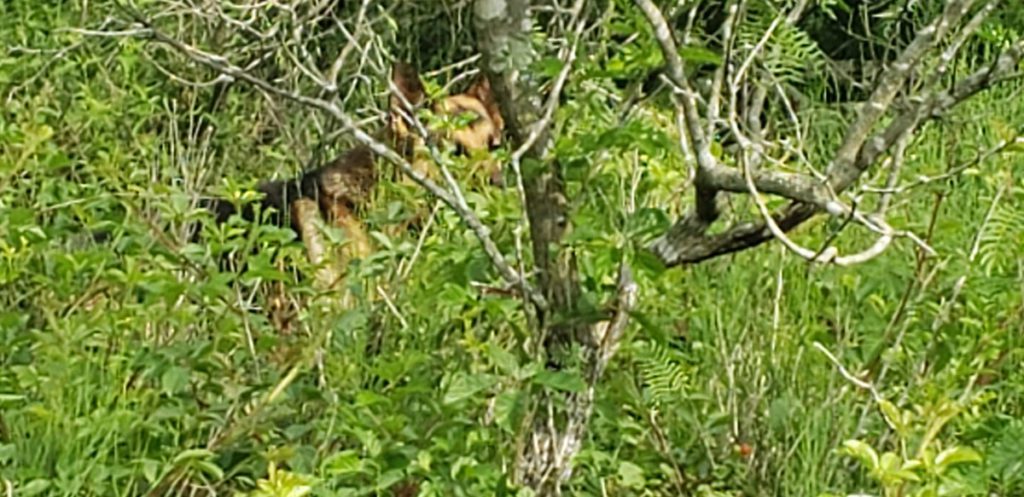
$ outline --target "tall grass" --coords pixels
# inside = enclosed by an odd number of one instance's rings
[[[316,495],[369,495],[415,479],[425,495],[489,495],[499,493],[513,458],[526,396],[517,375],[525,367],[523,314],[514,300],[481,292],[478,285],[498,282],[475,240],[453,214],[440,209],[426,232],[387,239],[383,230],[423,196],[394,185],[384,185],[367,217],[382,250],[352,268],[356,305],[340,309],[288,268],[305,269],[301,248],[277,229],[207,228],[205,245],[186,244],[185,227],[202,216],[192,207],[197,189],[236,194],[259,179],[294,173],[311,154],[293,147],[320,139],[314,125],[298,110],[283,112],[243,89],[231,94],[221,109],[204,118],[216,121],[216,134],[196,133],[208,94],[170,82],[143,56],[140,41],[91,42],[54,28],[77,24],[79,12],[64,4],[45,7],[18,1],[0,4],[0,36],[10,43],[0,62],[0,257],[0,479],[18,495],[219,495],[253,488],[273,464],[293,475],[314,477]],[[938,255],[918,261],[916,248],[904,240],[879,259],[855,268],[810,267],[773,244],[692,267],[666,271],[646,261],[637,243],[679,206],[675,189],[682,176],[670,113],[652,104],[623,129],[586,84],[567,102],[559,147],[576,194],[574,243],[589,294],[599,298],[611,283],[602,279],[622,251],[637,261],[642,301],[627,343],[601,387],[595,418],[570,491],[571,495],[669,495],[690,484],[739,495],[813,495],[873,488],[864,473],[836,450],[846,438],[864,438],[882,448],[897,444],[867,391],[854,387],[812,343],[819,342],[853,373],[868,368],[879,392],[905,409],[963,396],[969,409],[942,434],[945,441],[976,447],[987,460],[969,479],[976,489],[1019,495],[1024,484],[1012,465],[1024,456],[1012,441],[1024,428],[1024,379],[1019,369],[1024,302],[1023,185],[1017,176],[1021,156],[1003,155],[982,163],[969,175],[920,189],[893,208],[895,225],[929,237]],[[1018,83],[1002,85],[925,129],[912,146],[906,166],[914,174],[939,174],[1024,124],[1024,101]],[[509,254],[515,251],[519,212],[514,192],[477,191],[468,198]],[[300,302],[291,335],[280,335],[263,312],[269,290],[280,285],[285,300]],[[221,270],[219,256],[233,250],[248,255],[242,275]],[[634,172],[639,175],[637,217],[620,216]],[[833,226],[819,221],[799,234],[808,243],[823,240]],[[868,234],[850,229],[839,242],[856,247]],[[956,281],[967,276],[956,302],[950,304]],[[981,257],[968,259],[979,236]]]

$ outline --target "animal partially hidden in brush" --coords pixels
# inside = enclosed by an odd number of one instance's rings
[[[255,221],[256,212],[272,211],[268,219],[276,225],[289,227],[297,233],[305,246],[309,261],[320,268],[315,280],[320,287],[333,287],[339,283],[350,259],[367,257],[373,249],[360,215],[381,176],[379,158],[368,146],[360,145],[348,150],[326,165],[307,171],[292,179],[265,182],[256,187],[262,198],[257,202],[239,206],[226,199],[218,198],[204,203],[220,225],[236,214],[249,221]],[[500,146],[504,124],[487,79],[482,76],[465,92],[429,102],[420,76],[411,65],[398,62],[392,66],[391,77],[393,89],[389,102],[388,124],[383,133],[383,141],[391,145],[410,162],[417,174],[436,178],[436,165],[427,152],[424,138],[411,120],[418,110],[427,105],[437,115],[448,117],[463,117],[467,125],[453,129],[428,131],[430,140],[438,147],[453,147],[461,153],[472,154]],[[336,254],[327,254],[320,224],[340,229],[347,241]],[[498,161],[488,160],[483,164],[492,183],[500,185],[502,171]]]

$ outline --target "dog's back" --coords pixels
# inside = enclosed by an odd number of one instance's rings
[[[262,197],[258,204],[263,212],[271,209],[270,222],[280,226],[289,226],[299,234],[302,229],[291,216],[291,203],[301,199],[311,200],[318,204],[323,221],[343,229],[352,228],[351,218],[365,203],[379,178],[375,155],[368,147],[360,145],[347,151],[326,165],[303,173],[295,178],[262,183],[256,188]],[[465,92],[443,98],[430,106],[437,112],[448,115],[470,114],[471,118],[467,126],[438,136],[440,142],[450,144],[468,153],[487,150],[500,144],[504,122],[498,110],[487,79],[481,77]],[[398,93],[389,98],[389,120],[383,136],[424,174],[433,175],[429,158],[417,152],[422,148],[423,138],[413,131],[407,120],[428,100],[424,87],[417,72],[411,65],[399,62],[393,65],[391,80]],[[232,202],[223,199],[204,202],[203,206],[212,212],[218,224],[225,222],[236,213],[248,221],[257,221],[255,204],[242,205],[240,212]],[[500,168],[496,164],[488,166],[493,181],[500,176]],[[196,231],[193,241],[199,236]]]

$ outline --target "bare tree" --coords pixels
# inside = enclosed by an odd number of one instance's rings
[[[279,5],[275,19],[267,19],[267,9],[241,7],[232,12],[209,5],[186,8],[170,1],[158,15],[128,10],[130,23],[120,35],[148,37],[188,59],[218,72],[218,83],[244,81],[272,99],[282,99],[321,112],[387,160],[454,211],[472,229],[503,280],[519,292],[533,323],[532,351],[552,369],[582,371],[585,388],[571,392],[538,391],[523,429],[514,480],[542,495],[557,495],[572,475],[573,459],[583,445],[598,383],[618,347],[638,296],[628,265],[619,267],[618,288],[599,323],[560,319],[578,314],[582,289],[572,252],[563,247],[573,224],[559,158],[553,153],[555,112],[592,18],[587,0],[574,0],[568,9],[554,2],[562,43],[539,48],[532,37],[537,6],[526,0],[475,0],[472,10],[482,65],[498,97],[513,151],[510,162],[528,223],[534,268],[511,264],[490,237],[490,231],[467,204],[455,180],[439,184],[417,174],[403,157],[362,129],[363,123],[343,107],[343,68],[357,59],[360,65],[383,66],[367,13],[372,1],[362,2],[353,19],[340,19],[325,1],[301,8]],[[885,216],[894,196],[930,178],[909,180],[902,173],[903,154],[921,127],[983,90],[1018,75],[1024,42],[1016,42],[983,69],[953,81],[948,68],[986,17],[998,7],[999,1],[952,0],[906,44],[873,82],[872,90],[850,122],[827,164],[812,164],[799,130],[805,127],[796,106],[770,69],[769,43],[776,31],[794,26],[806,13],[808,1],[791,2],[779,9],[756,43],[745,43],[737,36],[747,17],[748,0],[728,0],[718,42],[724,53],[709,85],[698,87],[678,50],[690,41],[696,5],[678,7],[672,18],[689,18],[685,29],[675,30],[654,0],[634,0],[648,22],[665,60],[664,76],[673,94],[687,164],[693,165],[694,206],[649,247],[667,266],[693,264],[778,239],[792,252],[811,261],[844,265],[859,264],[880,254],[897,239],[906,239],[927,251],[932,250],[914,233],[892,226]],[[214,53],[160,27],[169,18],[187,17],[231,26],[255,40],[285,40],[274,48],[281,57],[276,60],[264,51],[246,48],[230,53]],[[864,228],[876,238],[865,251],[845,255],[831,245],[813,249],[801,246],[786,233],[821,212]],[[719,219],[731,219],[723,199],[729,194],[748,195],[756,204],[760,218],[737,221],[714,235],[708,231]],[[350,40],[333,55],[316,51],[304,31],[308,25],[325,22]],[[563,66],[549,82],[528,68],[546,50],[556,51]],[[728,160],[714,155],[710,136],[730,134],[740,146]],[[763,193],[789,200],[789,205],[772,212],[760,198]],[[857,184],[882,165],[882,185]],[[988,151],[979,151],[977,161],[998,152],[1016,140],[1011,137]],[[872,210],[863,209],[865,195],[876,195]],[[765,116],[783,116],[784,123],[762,122]],[[796,130],[797,137],[781,133],[785,129]]]

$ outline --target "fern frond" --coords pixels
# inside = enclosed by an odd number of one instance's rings
[[[1014,201],[1024,196],[1024,189],[1018,189],[1013,197],[1009,198],[994,213],[982,237],[979,255],[979,261],[987,274],[991,274],[1003,272],[1015,272],[1017,263],[1024,255],[1024,210],[1019,209],[1019,202]]]
[[[678,401],[685,390],[689,375],[688,369],[676,352],[666,347],[653,342],[642,342],[634,345],[637,369],[640,374],[643,384],[649,395],[652,402],[662,404]]]
[[[755,60],[760,67],[771,74],[781,82],[796,85],[805,85],[828,74],[827,57],[808,33],[796,26],[783,23],[778,25],[764,48]],[[740,56],[745,58],[760,41],[764,34],[780,14],[776,7],[769,2],[752,2],[747,12],[745,22],[741,23],[737,36],[737,46]]]

